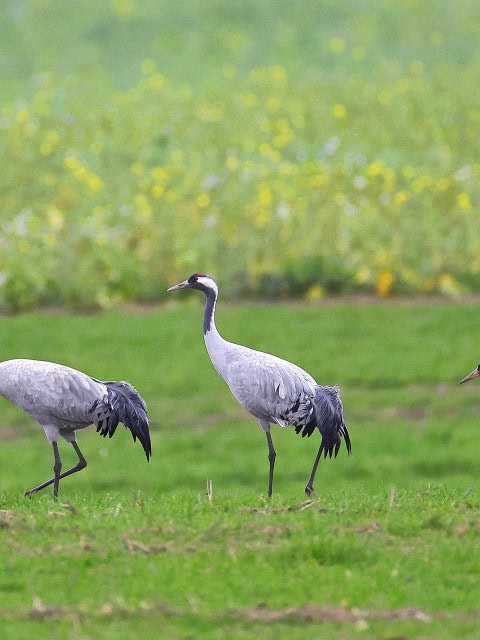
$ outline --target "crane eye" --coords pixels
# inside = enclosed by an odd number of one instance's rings
[[[479,371],[480,373],[480,362],[477,366],[477,371]]]

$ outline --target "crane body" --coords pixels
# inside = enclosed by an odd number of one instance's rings
[[[129,383],[122,381],[103,382],[67,366],[50,362],[25,359],[14,359],[0,363],[0,394],[17,406],[43,427],[47,439],[52,445],[55,461],[53,478],[27,491],[24,495],[29,495],[52,484],[55,499],[58,495],[59,480],[84,468],[87,463],[76,441],[76,431],[95,423],[99,435],[112,437],[120,421],[131,431],[134,441],[138,438],[142,445],[148,461],[151,454],[151,446],[145,401]],[[58,449],[58,441],[60,437],[73,445],[78,457],[78,464],[61,474],[61,461]]]
[[[312,376],[298,366],[281,358],[227,341],[219,334],[215,324],[215,307],[218,296],[218,287],[214,279],[204,274],[197,273],[167,290],[172,291],[187,288],[202,290],[206,297],[203,327],[204,338],[208,354],[216,370],[225,381],[238,402],[255,417],[266,434],[270,467],[269,473],[268,496],[273,494],[273,476],[276,454],[270,431],[273,423],[283,427],[294,426],[296,432],[309,437],[318,427],[322,440],[305,491],[309,495],[314,492],[313,483],[318,463],[322,455],[330,457],[337,454],[343,437],[349,454],[351,450],[350,439],[343,415],[343,410],[338,387],[319,386]]]

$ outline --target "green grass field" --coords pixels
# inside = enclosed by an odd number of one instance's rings
[[[201,306],[191,295],[164,308],[132,313],[112,312],[80,317],[36,313],[0,319],[3,357],[31,357],[61,361],[105,379],[129,379],[146,397],[152,421],[153,458],[147,465],[141,447],[121,428],[111,441],[101,439],[92,428],[79,434],[79,442],[90,466],[60,483],[60,500],[55,503],[47,489],[27,500],[22,492],[49,476],[54,461],[42,430],[2,399],[0,429],[0,638],[78,639],[93,638],[290,638],[473,639],[480,633],[478,460],[480,456],[480,389],[474,382],[458,388],[457,381],[474,367],[480,354],[476,337],[477,307],[472,304],[369,304],[325,303],[319,306],[219,305],[218,327],[227,338],[289,358],[308,369],[322,383],[340,383],[353,446],[350,459],[342,446],[338,459],[320,462],[314,501],[306,502],[303,492],[319,439],[303,440],[290,429],[272,431],[278,454],[273,499],[266,500],[268,455],[262,429],[239,407],[208,361],[201,335]],[[66,444],[60,447],[65,466],[76,457]],[[213,481],[213,500],[206,498],[207,479]]]

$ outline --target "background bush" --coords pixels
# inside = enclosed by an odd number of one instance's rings
[[[160,300],[168,283],[202,269],[221,279],[225,295],[257,294],[268,297],[366,291],[380,295],[438,291],[449,294],[480,289],[480,227],[476,210],[479,202],[480,85],[479,16],[474,1],[375,2],[250,0],[241,3],[120,0],[55,3],[45,0],[3,3],[0,22],[6,40],[0,58],[1,143],[0,202],[0,305],[11,310],[42,304],[62,303],[103,307],[122,300]]]

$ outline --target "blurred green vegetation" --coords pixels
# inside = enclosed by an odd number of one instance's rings
[[[215,0],[179,2],[129,0],[58,2],[50,0],[10,1],[0,7],[2,46],[0,50],[0,209],[0,306],[13,310],[58,303],[106,307],[120,300],[161,300],[166,284],[200,269],[220,278],[226,295],[297,296],[320,297],[329,293],[364,291],[380,295],[440,292],[450,296],[480,289],[480,231],[476,211],[480,198],[480,59],[478,6],[473,0],[386,2],[254,0],[237,3]]]

